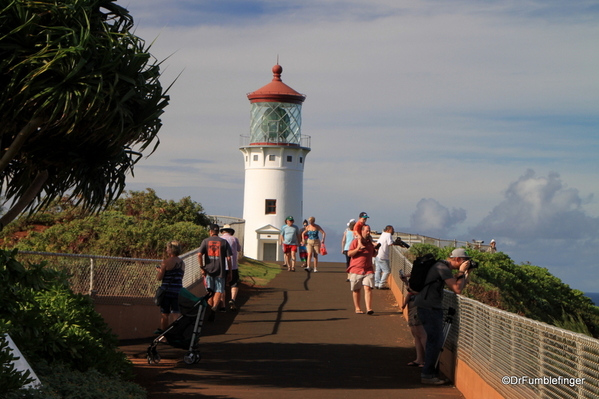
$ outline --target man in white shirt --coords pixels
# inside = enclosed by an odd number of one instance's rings
[[[377,241],[378,250],[378,254],[375,259],[375,264],[376,268],[375,273],[375,289],[389,289],[386,283],[391,270],[389,264],[389,246],[394,244],[393,236],[394,232],[393,226],[387,225]]]

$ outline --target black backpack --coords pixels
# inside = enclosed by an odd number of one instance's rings
[[[420,292],[428,285],[432,283],[426,284],[426,280],[428,273],[430,269],[437,261],[433,255],[430,253],[417,258],[413,263],[411,274],[409,281],[409,286],[412,291]]]

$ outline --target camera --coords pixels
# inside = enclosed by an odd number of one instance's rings
[[[479,267],[479,263],[472,259],[470,259],[470,262],[468,270],[474,269]]]
[[[410,247],[410,245],[403,241],[402,241],[400,237],[397,237],[393,245],[397,245],[403,248],[409,249]]]

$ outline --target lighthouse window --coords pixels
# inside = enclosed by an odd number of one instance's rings
[[[287,162],[292,162],[292,156],[287,156]]]
[[[300,157],[299,160],[300,163],[303,163],[303,157]]]
[[[269,161],[274,161],[276,160],[276,156],[271,154],[270,156],[269,154]]]
[[[253,161],[258,161],[258,155],[253,155]]]
[[[265,203],[265,214],[276,214],[276,200],[272,199],[267,199]]]

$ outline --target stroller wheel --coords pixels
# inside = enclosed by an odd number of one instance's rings
[[[153,360],[152,356],[148,355],[147,358],[148,365],[149,364],[151,365],[153,362]]]
[[[200,357],[194,352],[187,352],[183,359],[186,364],[190,365],[194,363],[196,363],[200,360],[196,360]]]
[[[161,358],[159,354],[157,352],[154,356],[154,363],[159,363],[161,360]]]
[[[201,361],[202,357],[200,353],[199,352],[195,352],[195,363],[199,363]]]

